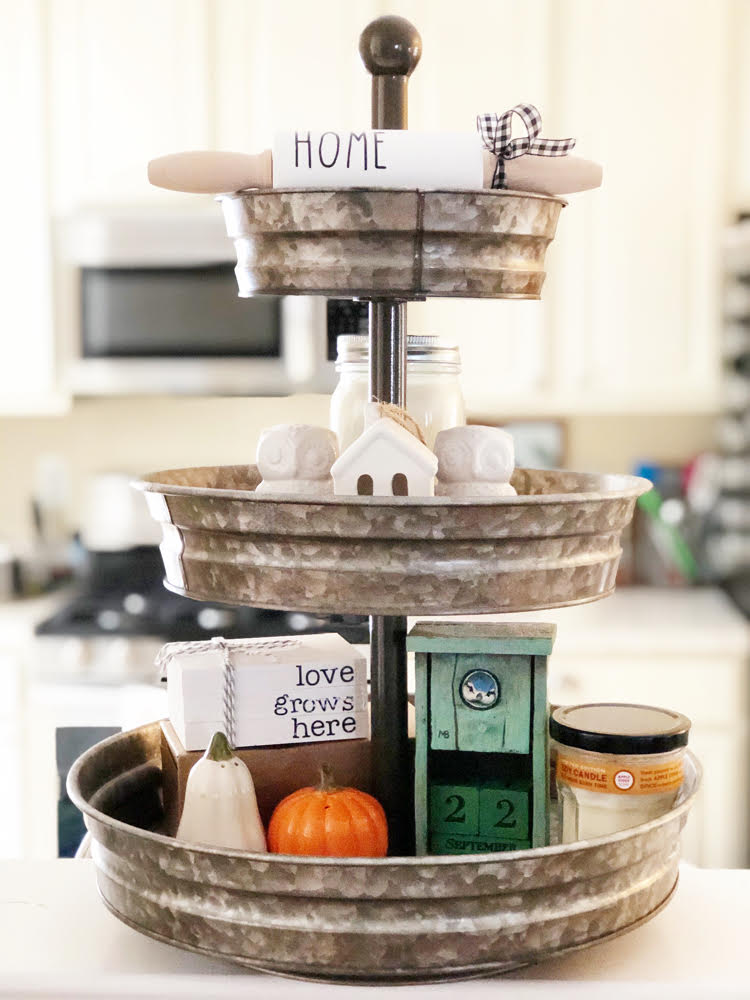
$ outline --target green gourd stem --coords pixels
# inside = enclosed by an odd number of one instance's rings
[[[333,775],[333,769],[329,764],[325,763],[320,766],[320,779],[317,791],[330,792],[338,790],[339,786],[335,783]]]
[[[217,731],[213,736],[210,744],[205,754],[205,759],[213,761],[227,761],[232,759],[234,755],[226,736],[223,732]]]

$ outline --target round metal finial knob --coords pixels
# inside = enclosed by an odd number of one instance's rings
[[[361,33],[359,43],[359,52],[368,71],[374,76],[409,76],[417,65],[421,56],[422,46],[421,37],[414,25],[404,18],[396,15],[386,15],[373,20]]]

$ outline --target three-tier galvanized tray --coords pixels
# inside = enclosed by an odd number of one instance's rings
[[[679,835],[701,779],[698,763],[687,754],[685,780],[675,807],[664,816],[630,830],[587,841],[500,854],[380,859],[303,858],[249,853],[189,845],[157,832],[161,821],[160,726],[156,723],[107,739],[84,754],[70,770],[68,794],[85,815],[100,893],[108,907],[122,920],[156,939],[263,971],[320,980],[360,982],[411,982],[465,978],[502,972],[621,934],[656,914],[673,893],[678,877]]]
[[[670,897],[676,885],[680,834],[701,776],[690,755],[678,803],[669,813],[647,824],[597,840],[509,853],[453,857],[390,857],[382,860],[305,858],[253,854],[184,844],[162,832],[160,729],[156,723],[102,742],[78,759],[68,778],[69,795],[86,816],[100,891],[108,907],[124,921],[158,939],[257,969],[312,979],[365,982],[445,980],[501,972],[622,933],[654,915]],[[162,547],[168,587],[198,599],[318,612],[372,614],[373,745],[379,746],[374,788],[390,817],[398,818],[409,795],[410,750],[406,728],[405,614],[457,614],[539,609],[594,600],[612,592],[620,553],[620,536],[648,482],[633,477],[516,470],[513,481],[519,496],[494,499],[302,497],[256,493],[257,471],[252,465],[174,470],[152,474],[138,483],[163,531]],[[273,189],[221,196],[228,232],[236,245],[239,294],[312,294],[369,299],[371,398],[406,406],[406,301],[431,296],[538,299],[545,275],[544,262],[564,201],[558,197],[503,190],[468,191]],[[414,26],[390,14],[369,24],[360,38],[360,51],[373,79],[373,128],[406,128],[406,81],[419,59],[422,44]]]

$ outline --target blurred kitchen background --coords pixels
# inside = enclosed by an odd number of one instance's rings
[[[366,641],[366,623],[197,605],[163,592],[155,533],[129,478],[159,468],[251,462],[260,430],[277,422],[327,423],[337,334],[362,330],[358,312],[343,303],[323,311],[235,300],[231,256],[219,208],[210,197],[181,195],[148,187],[145,163],[160,154],[189,149],[263,150],[278,127],[368,127],[371,84],[356,51],[361,28],[380,13],[402,13],[422,32],[423,58],[409,86],[409,124],[416,129],[473,130],[476,114],[531,101],[541,109],[545,137],[576,136],[577,153],[604,163],[602,190],[571,197],[548,257],[542,302],[433,301],[409,305],[409,333],[439,336],[459,346],[467,417],[514,428],[520,464],[562,464],[580,471],[644,472],[658,487],[641,505],[623,557],[619,593],[600,604],[535,616],[559,622],[551,684],[553,701],[622,700],[668,705],[693,717],[692,743],[707,769],[702,799],[686,833],[685,854],[698,864],[731,868],[750,864],[750,461],[750,66],[750,4],[743,0],[463,0],[401,0],[129,0],[0,0],[0,100],[3,126],[0,339],[0,856],[52,856],[73,851],[81,832],[62,791],[64,772],[79,749],[104,734],[163,714],[165,701],[151,668],[155,651],[168,639],[337,628],[354,641]],[[180,307],[178,325],[170,325],[163,296]]]

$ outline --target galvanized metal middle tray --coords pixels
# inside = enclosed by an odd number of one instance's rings
[[[387,615],[420,614],[471,614],[542,609],[594,600],[612,593],[621,550],[620,535],[631,518],[637,497],[651,487],[647,480],[625,475],[591,475],[564,471],[516,470],[512,480],[519,496],[462,500],[446,498],[320,497],[255,493],[259,477],[255,466],[222,466],[159,471],[135,484],[144,491],[152,514],[163,526],[162,554],[169,588],[197,599],[301,611]]]
[[[700,781],[700,767],[688,753],[685,781],[675,808],[661,818],[620,833],[578,843],[499,854],[377,859],[298,858],[192,846],[143,827],[160,828],[160,725],[156,723],[105,740],[78,758],[67,779],[70,798],[85,813],[100,891],[107,906],[123,921],[157,939],[264,971],[313,979],[376,982],[433,981],[499,973],[621,934],[654,915],[670,898],[678,878],[679,836]]]

